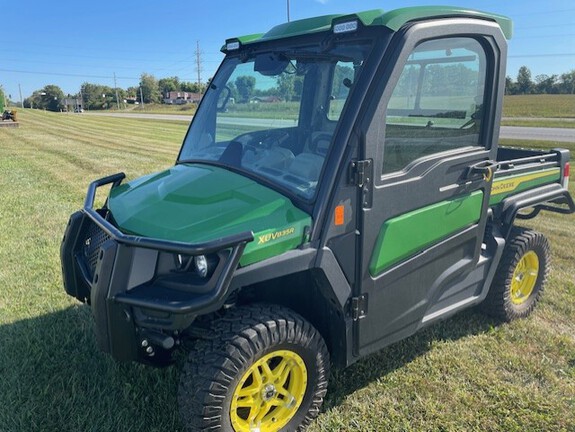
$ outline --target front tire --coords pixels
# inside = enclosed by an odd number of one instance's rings
[[[262,432],[302,430],[317,416],[327,389],[327,379],[329,372],[329,355],[325,344],[319,332],[303,318],[291,310],[279,306],[254,305],[233,309],[212,323],[213,338],[197,341],[182,371],[178,395],[181,419],[185,427],[190,431],[213,430],[241,432],[255,430]]]
[[[525,229],[515,228],[510,235],[510,240],[505,249],[488,294],[482,305],[484,311],[505,321],[509,321],[528,316],[536,306],[543,292],[549,271],[550,257],[550,251],[549,244],[545,236],[541,233]]]

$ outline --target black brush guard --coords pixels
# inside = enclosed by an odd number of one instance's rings
[[[155,340],[162,340],[163,335],[186,329],[198,315],[209,313],[220,308],[227,296],[231,280],[247,243],[253,241],[253,233],[245,232],[207,242],[193,244],[124,234],[109,221],[107,211],[93,209],[97,188],[107,185],[118,186],[125,177],[123,172],[91,182],[83,208],[71,216],[61,245],[61,256],[64,287],[68,294],[91,305],[96,323],[96,334],[101,349],[112,354],[117,360],[141,360],[147,358],[141,343],[145,335],[155,335]],[[156,262],[160,253],[179,254],[185,256],[217,254],[220,259],[215,269],[207,281],[183,275],[177,284],[167,283],[155,273]],[[147,273],[148,277],[142,278],[141,273]]]

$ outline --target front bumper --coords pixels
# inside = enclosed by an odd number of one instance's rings
[[[192,244],[123,234],[110,221],[110,216],[106,209],[93,210],[96,188],[110,184],[115,187],[126,177],[121,173],[95,181],[90,185],[83,209],[73,214],[70,219],[61,246],[61,256],[64,286],[68,294],[91,305],[96,325],[96,334],[100,348],[118,360],[126,361],[133,360],[147,361],[159,351],[170,351],[174,345],[175,335],[189,326],[197,316],[217,310],[222,306],[227,296],[230,282],[247,243],[253,240],[253,233],[247,232],[204,243]],[[194,273],[177,267],[177,259],[187,258],[199,255],[212,256],[214,265],[207,278],[202,278]]]

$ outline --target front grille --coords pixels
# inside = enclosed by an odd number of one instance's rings
[[[98,255],[100,248],[105,242],[111,238],[111,237],[95,224],[91,223],[86,231],[81,248],[84,259],[84,262],[89,273],[90,278],[93,279],[96,266],[98,259]]]

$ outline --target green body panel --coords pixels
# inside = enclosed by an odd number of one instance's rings
[[[368,26],[373,25],[374,21],[383,15],[384,11],[380,9],[373,9],[375,10],[370,10],[356,13],[347,15],[340,16],[337,20],[339,22],[343,22],[357,18],[364,26]]]
[[[221,52],[227,52],[227,44],[233,42],[238,42],[242,45],[244,45],[256,40],[258,40],[265,34],[261,33],[256,33],[258,34],[245,35],[240,37],[228,39],[225,42],[225,43],[220,49]]]
[[[237,39],[241,44],[245,44],[261,38],[264,34],[262,33],[255,33],[257,34],[245,35],[238,38]]]
[[[560,168],[553,168],[526,174],[522,174],[497,178],[494,180],[490,198],[490,205],[494,205],[499,203],[504,199],[511,195],[542,185],[560,181]]]
[[[333,19],[340,17],[342,15],[326,15],[322,16],[293,21],[281,24],[274,27],[262,36],[257,42],[272,40],[281,38],[292,37],[301,35],[330,30]]]
[[[504,16],[471,9],[445,6],[420,6],[401,8],[387,12],[377,9],[352,14],[328,15],[293,21],[275,26],[265,34],[241,36],[227,41],[236,40],[243,45],[298,36],[331,30],[332,26],[335,22],[357,19],[365,26],[379,26],[386,27],[393,31],[397,31],[408,22],[431,18],[452,17],[465,17],[482,19],[496,22],[507,39],[511,39],[513,32],[513,25],[511,20]],[[221,51],[226,51],[224,46]]]
[[[470,195],[433,204],[429,206],[412,211],[386,221],[381,228],[370,262],[370,274],[375,277],[394,264],[419,252],[455,233],[479,221],[483,202],[483,191],[475,191]]]
[[[198,164],[176,165],[165,171],[146,176],[114,188],[110,192],[108,205],[115,222],[123,232],[148,237],[194,243],[209,241],[247,231],[253,232],[255,239],[247,245],[239,264],[246,265],[274,256],[295,248],[303,243],[305,227],[311,225],[311,217],[297,208],[284,196],[248,178],[221,168]]]

